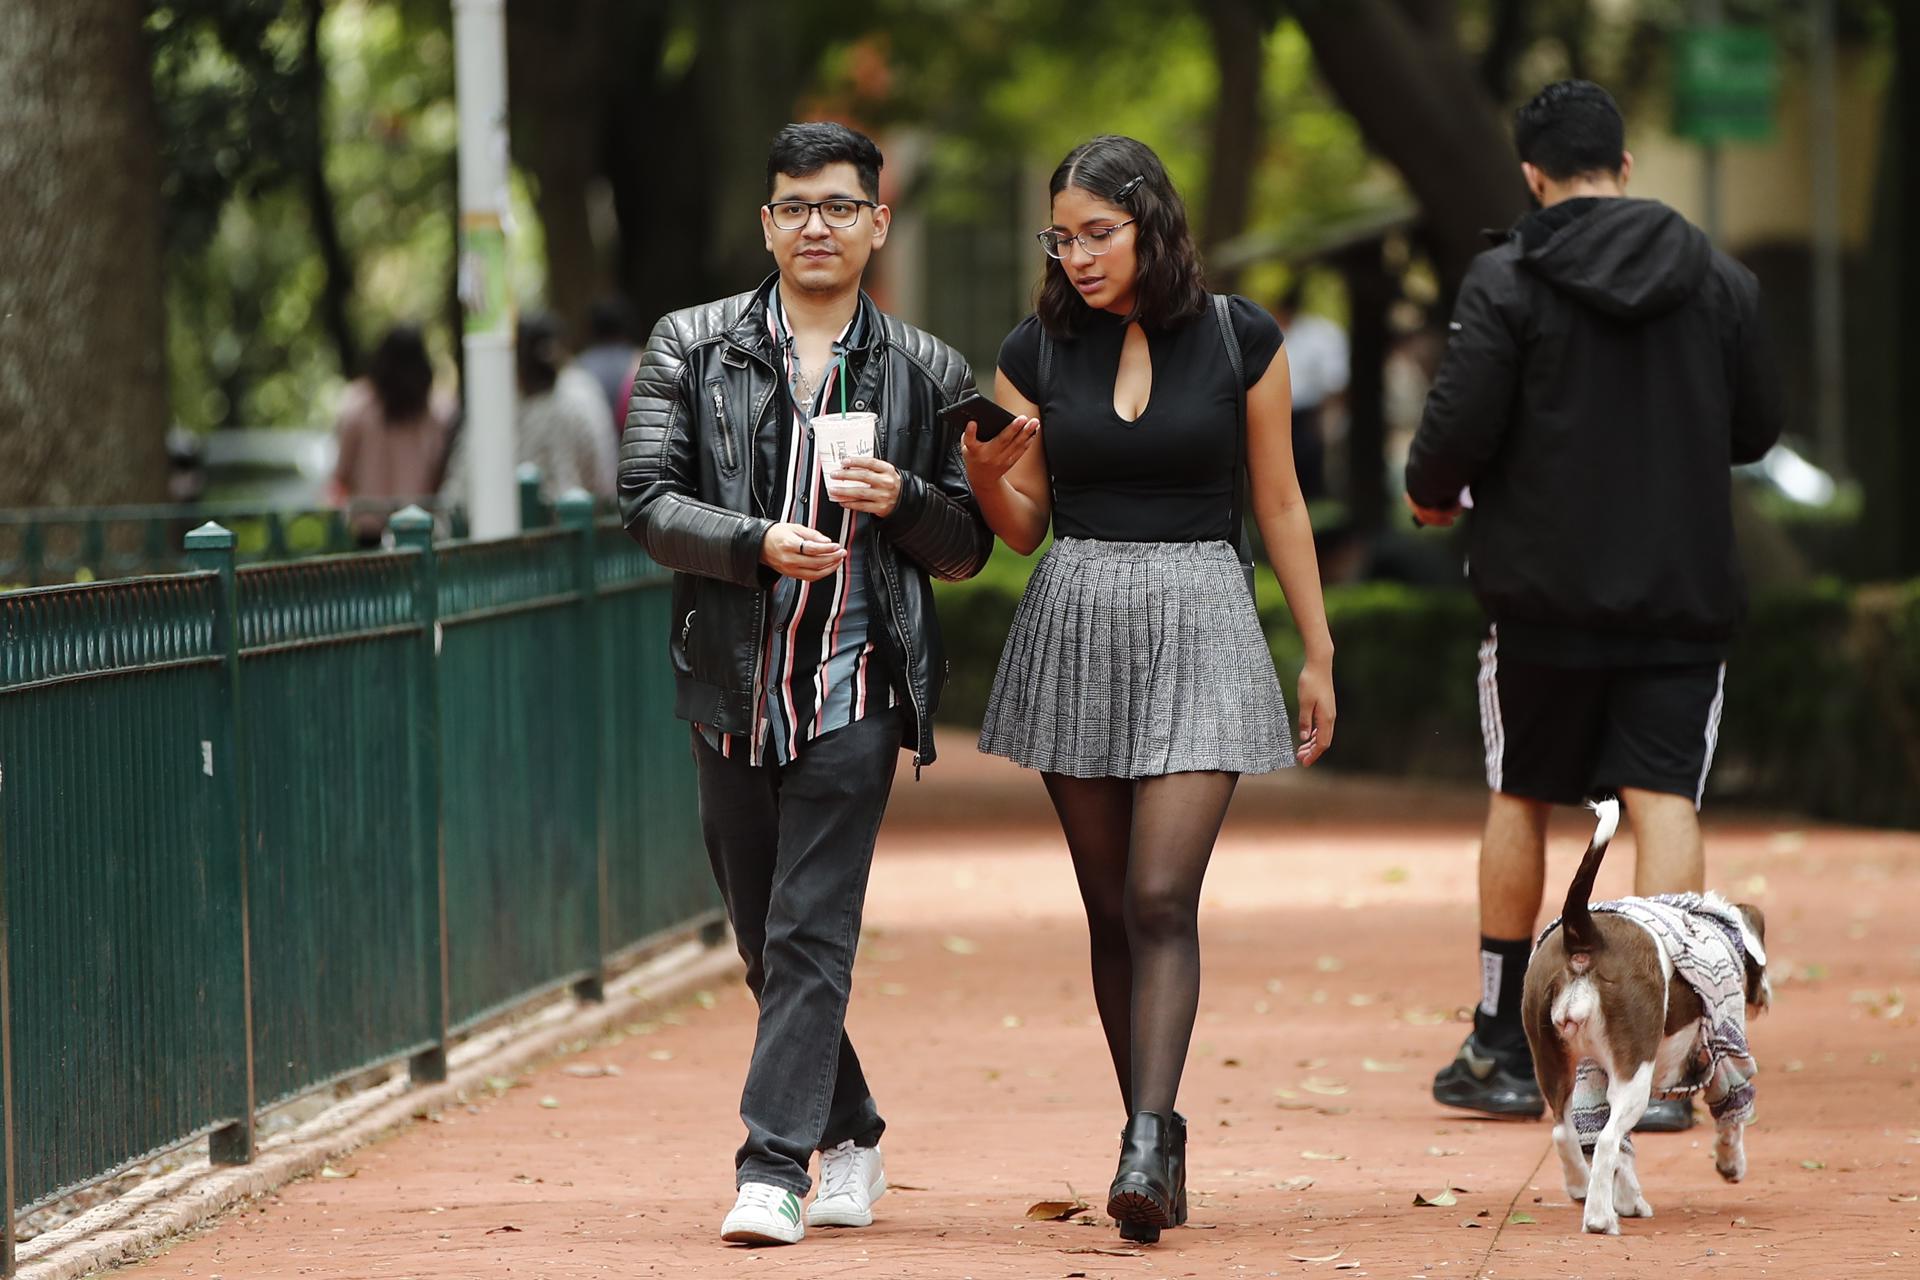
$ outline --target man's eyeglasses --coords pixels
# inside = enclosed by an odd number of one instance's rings
[[[819,201],[805,201],[793,200],[770,203],[765,206],[776,228],[787,231],[796,231],[804,228],[810,221],[814,211],[818,210],[825,226],[835,229],[850,228],[858,222],[861,208],[878,208],[877,203],[869,200],[839,198]]]
[[[1111,250],[1111,238],[1122,228],[1132,224],[1136,220],[1131,218],[1107,227],[1093,229],[1078,235],[1070,235],[1051,229],[1037,233],[1037,238],[1047,255],[1055,259],[1063,259],[1069,250],[1069,246],[1077,242],[1091,256],[1102,256]]]

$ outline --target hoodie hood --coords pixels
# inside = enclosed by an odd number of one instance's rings
[[[1622,198],[1585,198],[1566,201],[1528,215],[1517,227],[1524,265],[1559,290],[1604,313],[1626,319],[1645,319],[1673,310],[1693,296],[1706,276],[1713,256],[1709,237],[1672,209],[1656,201]]]

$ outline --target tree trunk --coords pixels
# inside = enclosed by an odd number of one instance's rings
[[[1252,194],[1252,176],[1262,150],[1266,132],[1262,95],[1266,37],[1276,17],[1270,5],[1250,0],[1208,0],[1203,6],[1210,30],[1221,85],[1213,117],[1208,186],[1199,237],[1203,255],[1239,234],[1246,226]],[[1218,292],[1233,292],[1237,287],[1239,270],[1211,272],[1210,286]]]
[[[143,26],[144,0],[8,0],[0,6],[0,191],[7,193],[6,229],[0,236],[0,507],[156,501],[164,495],[168,414],[164,345],[158,133]]]
[[[625,63],[619,33],[631,25],[609,0],[542,0],[537,6],[523,0],[509,5],[509,109],[514,123],[514,157],[533,177],[535,205],[545,234],[547,267],[547,307],[564,323],[569,344],[577,350],[586,340],[590,303],[609,290],[609,275],[597,252],[588,211],[590,186],[598,172],[602,113],[609,100],[630,102],[631,85],[621,83],[615,68]]]
[[[334,345],[341,375],[351,380],[361,372],[360,351],[348,310],[355,291],[355,269],[340,235],[335,201],[326,174],[326,72],[320,34],[327,0],[308,0],[305,14],[304,54],[298,82],[310,105],[300,116],[308,125],[307,136],[301,139],[300,179],[306,194],[312,230],[324,269],[320,308],[322,323]]]
[[[1292,0],[1294,11],[1312,47],[1321,76],[1361,129],[1371,149],[1399,169],[1422,210],[1428,240],[1447,293],[1452,294],[1473,256],[1485,246],[1482,230],[1508,226],[1527,206],[1526,194],[1509,138],[1449,19],[1451,4],[1382,0]]]

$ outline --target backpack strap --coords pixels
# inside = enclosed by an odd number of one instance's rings
[[[1054,354],[1053,341],[1043,326],[1040,335],[1040,342],[1038,372],[1038,391],[1041,405],[1044,406],[1049,387]]]
[[[1229,297],[1215,293],[1211,299],[1233,374],[1236,394],[1236,441],[1231,520],[1227,541],[1234,546],[1251,583],[1253,560],[1251,545],[1245,530],[1246,468],[1247,440],[1245,371],[1243,354],[1231,322]]]

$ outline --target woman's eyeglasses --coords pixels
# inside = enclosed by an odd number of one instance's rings
[[[1055,259],[1064,259],[1072,244],[1077,243],[1091,256],[1102,256],[1111,250],[1111,238],[1122,228],[1132,224],[1136,220],[1131,218],[1108,227],[1093,229],[1078,235],[1070,235],[1051,229],[1037,233],[1037,238],[1046,254]]]

